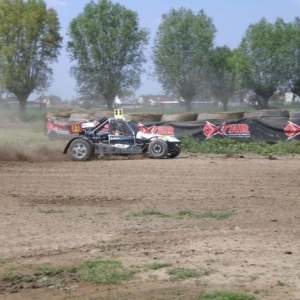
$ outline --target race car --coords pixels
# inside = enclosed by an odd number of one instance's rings
[[[70,125],[70,132],[79,134],[68,142],[63,152],[65,154],[69,153],[72,160],[77,161],[85,161],[94,158],[100,158],[106,155],[121,154],[125,155],[134,154],[144,154],[156,159],[169,158],[175,158],[181,153],[181,141],[173,135],[164,135],[152,133],[150,129],[140,123],[132,121],[127,121],[121,117],[115,117],[111,118],[102,118],[95,127],[95,122],[82,123]]]

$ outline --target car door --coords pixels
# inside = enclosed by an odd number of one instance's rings
[[[130,152],[130,150],[135,144],[135,136],[133,131],[123,119],[118,119],[114,118],[110,120],[109,127],[109,143],[111,147],[116,148],[115,150],[119,152]]]

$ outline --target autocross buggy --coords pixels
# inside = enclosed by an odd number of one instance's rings
[[[151,133],[150,129],[140,123],[137,123],[133,121],[127,121],[122,117],[115,117],[113,118],[102,118],[98,123],[90,122],[70,125],[70,133],[78,133],[78,136],[70,140],[63,151],[64,155],[68,153],[73,161],[85,161],[94,158],[100,158],[105,155],[124,154],[144,154],[156,159],[169,158],[175,158],[181,153],[181,141],[173,135],[162,135]]]

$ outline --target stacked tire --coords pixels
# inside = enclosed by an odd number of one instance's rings
[[[242,112],[222,112],[220,113],[198,113],[197,117],[197,121],[204,122],[202,121],[207,121],[224,120],[234,120],[241,119],[244,117],[244,113]]]
[[[290,110],[289,113],[289,121],[290,121],[298,125],[300,125],[300,110]]]
[[[182,114],[164,114],[161,119],[161,121],[166,122],[187,122],[196,121],[197,119],[197,113],[184,113]]]
[[[156,122],[161,121],[162,115],[164,114],[158,113],[129,113],[125,115],[125,117],[126,119],[135,121],[140,122]]]

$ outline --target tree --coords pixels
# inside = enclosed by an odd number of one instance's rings
[[[78,91],[84,94],[93,94],[101,96],[106,100],[108,109],[112,109],[116,95],[125,91],[138,88],[140,84],[140,75],[142,71],[142,66],[145,61],[145,47],[148,42],[149,32],[145,29],[140,29],[138,23],[138,17],[136,13],[118,4],[114,4],[108,0],[99,0],[98,3],[91,2],[85,6],[84,11],[71,21],[69,28],[69,34],[70,40],[67,47],[71,60],[78,62],[71,67],[71,73],[75,78],[77,83]]]
[[[25,113],[27,100],[30,94],[35,91],[40,92],[48,88],[51,82],[52,70],[48,65],[56,60],[61,46],[62,39],[59,33],[59,23],[56,12],[52,9],[47,9],[44,0],[0,0],[0,17],[1,21],[0,26],[0,81],[2,86],[17,97],[19,102],[19,110],[20,114]]]
[[[160,24],[155,38],[153,50],[153,59],[155,67],[155,73],[159,81],[166,92],[172,92],[181,96],[185,101],[187,111],[191,111],[191,103],[193,99],[198,93],[201,86],[205,83],[208,72],[208,65],[209,59],[213,46],[213,41],[216,30],[210,18],[206,16],[203,10],[195,14],[190,10],[183,8],[177,10],[173,9],[167,14],[163,14],[161,24]]]
[[[293,86],[294,87],[299,83],[300,75],[300,47],[300,22],[298,18],[292,23],[285,23],[281,18],[277,18],[274,24],[268,23],[264,17],[258,23],[249,26],[243,39],[235,54],[235,58],[238,75],[239,84],[244,87],[254,90],[258,97],[261,97],[260,108],[268,108],[268,103],[270,98],[276,90]]]
[[[292,22],[288,28],[288,33],[286,37],[287,43],[286,48],[289,55],[282,54],[286,60],[285,65],[286,63],[286,68],[290,73],[289,77],[289,81],[286,85],[295,93],[300,95],[300,18],[295,18],[294,22]]]
[[[233,94],[235,89],[235,66],[233,60],[233,50],[232,52],[228,46],[224,46],[215,48],[209,62],[210,69],[209,76],[209,88],[211,92],[212,96],[219,100],[223,103],[223,110],[227,112],[228,108],[227,105],[230,98]]]

